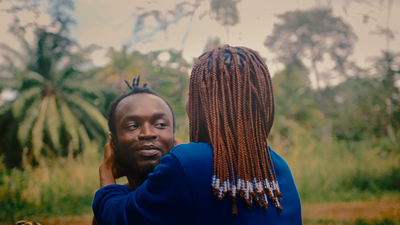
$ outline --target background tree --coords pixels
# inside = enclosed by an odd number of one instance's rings
[[[167,38],[169,37],[168,33],[168,29],[170,25],[179,23],[183,18],[190,18],[190,24],[185,34],[182,38],[182,45],[184,44],[191,30],[193,18],[199,7],[205,0],[193,0],[191,1],[184,1],[175,5],[172,10],[164,10],[166,9],[156,10],[153,9],[149,10],[144,7],[137,7],[133,14],[136,19],[133,30],[134,40],[135,43],[152,41],[152,37],[159,32],[164,32]],[[239,13],[237,5],[241,0],[209,0],[209,9],[199,15],[200,20],[201,19],[208,14],[212,20],[214,20],[226,28],[228,40],[229,38],[229,27],[238,24],[240,20]],[[154,19],[157,24],[155,27],[149,26],[147,23],[148,19]]]
[[[277,55],[277,60],[285,65],[292,64],[296,64],[301,68],[306,68],[314,74],[318,91],[325,86],[331,84],[333,79],[339,79],[343,80],[350,76],[349,70],[355,67],[347,58],[352,54],[355,42],[357,41],[357,37],[352,28],[340,18],[333,16],[331,9],[316,8],[309,10],[299,10],[286,12],[277,16],[282,22],[274,25],[273,33],[266,38],[264,45]],[[333,68],[321,71],[318,64],[324,62],[325,64],[328,57],[333,61]],[[306,62],[311,61],[310,65]]]
[[[179,23],[181,19],[189,17],[191,21],[190,25],[187,30],[186,34],[182,38],[182,45],[185,41],[190,31],[194,15],[203,0],[195,0],[191,2],[189,1],[184,1],[175,5],[175,7],[171,10],[149,10],[143,7],[139,7],[135,8],[134,15],[136,19],[133,30],[134,40],[135,43],[151,41],[154,35],[159,32],[164,32],[168,39],[168,29],[170,25]],[[149,19],[152,18],[156,21],[157,25],[156,27],[149,27],[147,24],[147,19]]]
[[[224,45],[221,41],[219,37],[208,37],[207,41],[206,42],[205,46],[203,50],[203,52],[206,52],[211,50],[215,48],[216,47],[222,47]]]
[[[56,29],[58,35],[64,36],[68,36],[70,29],[69,29],[71,25],[75,25],[76,21],[73,17],[69,15],[68,11],[73,11],[75,8],[75,2],[72,0],[47,0],[47,4],[49,5],[48,9],[46,10],[46,14],[50,16],[50,24],[40,24],[41,27],[46,28],[52,27]],[[9,24],[10,30],[17,32],[21,31],[24,32],[31,28],[35,29],[37,25],[36,21],[31,21],[26,24],[22,24],[20,18],[20,14],[23,13],[29,12],[34,14],[36,19],[44,12],[40,7],[44,0],[33,1],[19,0],[14,0],[9,8],[3,9],[6,12],[14,16],[13,22]],[[0,5],[2,2],[0,0]]]
[[[11,130],[15,130],[19,145],[11,145],[1,146],[2,152],[15,159],[20,159],[19,161],[6,160],[10,166],[15,166],[21,162],[21,150],[25,148],[29,163],[34,163],[43,155],[50,157],[73,156],[76,151],[81,150],[87,145],[91,139],[104,140],[108,132],[107,123],[101,111],[94,105],[105,105],[105,98],[102,86],[86,76],[82,70],[88,64],[88,55],[95,47],[80,48],[77,44],[67,38],[38,27],[35,31],[35,44],[31,47],[21,34],[15,33],[15,37],[20,41],[24,49],[21,54],[3,43],[0,47],[3,52],[3,57],[8,64],[3,69],[0,84],[0,88],[10,88],[19,92],[15,99],[0,106],[0,122],[9,129],[1,129],[2,143],[15,143],[7,133]],[[19,59],[19,66],[14,60]]]
[[[359,141],[373,138],[376,140],[386,138],[391,142],[389,149],[393,150],[398,149],[399,132],[400,98],[399,88],[395,86],[397,81],[396,77],[400,72],[398,69],[400,65],[400,55],[383,51],[381,56],[373,58],[372,70],[365,71],[363,77],[351,78],[336,86],[327,88],[324,92],[324,96],[330,96],[330,98],[326,98],[327,108],[330,110],[323,110],[327,117],[332,118],[333,123],[333,134],[340,140],[346,140]]]
[[[97,75],[97,78],[103,81],[108,85],[110,85],[118,90],[118,93],[121,93],[125,91],[127,87],[125,80],[130,82],[134,78],[141,74],[143,65],[143,54],[138,54],[130,53],[128,49],[130,47],[127,45],[123,45],[120,51],[110,48],[107,53],[107,57],[111,60],[103,69],[101,69]],[[146,79],[143,76],[142,79]]]
[[[277,16],[282,22],[274,25],[273,34],[267,37],[264,44],[277,54],[277,60],[285,65],[284,69],[276,74],[273,79],[275,86],[278,119],[282,115],[283,120],[279,120],[275,123],[277,132],[290,140],[288,133],[293,123],[287,123],[288,119],[300,124],[304,128],[312,128],[315,137],[325,141],[329,135],[338,140],[344,140],[348,142],[357,142],[367,140],[375,140],[372,142],[379,142],[388,138],[392,150],[397,148],[398,130],[398,119],[399,89],[397,85],[399,59],[398,54],[385,51],[378,57],[373,58],[370,69],[359,67],[348,59],[353,50],[353,46],[357,39],[351,27],[343,22],[340,18],[333,16],[331,10],[318,8],[305,11],[290,11]],[[333,69],[326,71],[320,71],[318,64],[326,64],[329,59],[333,62]],[[309,74],[315,74],[317,86],[311,85],[313,77]]]
[[[210,18],[211,18],[217,21],[220,25],[224,26],[227,32],[227,39],[229,39],[229,28],[230,26],[234,26],[240,22],[239,12],[237,8],[237,4],[241,1],[239,0],[211,0],[210,3],[210,8],[209,12]]]

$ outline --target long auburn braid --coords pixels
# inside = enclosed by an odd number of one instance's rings
[[[283,210],[280,203],[282,195],[280,191],[269,149],[267,139],[273,123],[275,110],[272,83],[268,68],[258,53],[251,49],[243,47],[233,47],[226,45],[221,48],[216,48],[201,55],[196,62],[192,71],[190,80],[189,99],[190,142],[199,142],[200,133],[207,132],[214,150],[214,174],[212,178],[212,187],[215,195],[221,200],[228,194],[232,198],[233,204],[232,214],[237,214],[236,200],[238,196],[242,197],[251,209],[253,202],[267,210],[268,208],[268,198],[279,211]],[[200,131],[200,111],[201,107],[205,113],[207,131]]]

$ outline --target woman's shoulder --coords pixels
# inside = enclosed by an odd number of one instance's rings
[[[199,143],[192,142],[184,144],[180,144],[174,147],[170,152],[170,154],[174,156],[180,160],[182,164],[189,165],[193,166],[206,163],[209,162],[213,163],[213,149],[210,143],[204,143],[200,142],[200,143]]]
[[[274,164],[278,164],[282,166],[287,166],[287,164],[285,160],[277,153],[268,146],[269,152],[271,156],[271,158]]]
[[[283,157],[282,157],[277,153],[274,151],[269,147],[269,153],[270,153],[273,164],[273,166],[275,169],[276,175],[280,177],[282,176],[286,178],[290,178],[293,179],[292,176],[292,174],[289,166]]]
[[[201,158],[209,155],[210,154],[212,155],[213,150],[211,144],[209,143],[205,143],[201,142],[199,143],[191,142],[189,143],[176,145],[172,150],[171,148],[170,154],[172,154],[176,155],[180,157],[201,157]]]

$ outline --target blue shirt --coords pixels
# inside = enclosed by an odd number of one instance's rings
[[[227,195],[223,200],[219,200],[213,194],[211,184],[213,173],[213,149],[211,144],[199,143],[178,144],[170,153],[162,157],[159,165],[155,167],[154,172],[150,173],[147,180],[133,192],[125,186],[116,184],[105,186],[96,192],[92,206],[94,214],[99,225],[105,224],[109,225],[134,224],[249,224],[302,224],[300,199],[290,170],[286,162],[274,151],[270,150],[271,156],[282,195],[282,202],[283,212],[281,213],[270,203],[267,212],[255,204],[250,210],[241,197],[237,198],[238,215],[232,215],[232,199]]]

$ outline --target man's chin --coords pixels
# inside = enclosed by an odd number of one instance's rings
[[[141,165],[137,165],[136,172],[142,175],[147,175],[152,172],[153,172],[154,169],[157,164],[158,163],[148,163]]]

